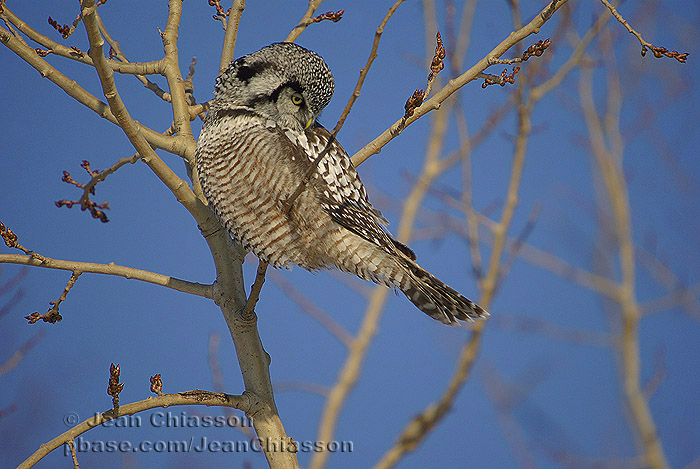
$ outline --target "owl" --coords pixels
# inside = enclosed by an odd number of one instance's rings
[[[451,324],[487,317],[489,313],[417,265],[414,251],[392,237],[386,229],[387,221],[370,202],[365,189],[346,151],[316,119],[330,100],[334,90],[334,79],[328,66],[319,55],[293,43],[275,43],[232,62],[216,81],[215,94],[196,147],[196,165],[202,188],[210,206],[232,237],[272,266],[289,268],[293,263],[311,271],[333,267],[361,278],[399,290],[420,310],[442,323]],[[327,153],[318,161],[312,176],[297,197],[290,199],[300,186],[318,156],[328,147]]]

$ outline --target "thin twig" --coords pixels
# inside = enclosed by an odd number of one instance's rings
[[[294,202],[304,190],[314,175],[321,160],[328,154],[352,107],[355,102],[360,95],[360,91],[371,65],[378,55],[377,51],[380,39],[385,26],[400,4],[406,0],[397,0],[387,13],[380,24],[375,33],[375,37],[371,51],[367,61],[360,73],[357,84],[340,117],[336,125],[332,131],[324,149],[312,162],[301,181],[293,193],[285,202],[285,212],[290,213]]]
[[[329,20],[333,22],[337,22],[341,20],[345,10],[339,10],[334,12],[330,11],[314,17],[310,18],[309,23],[316,23],[321,22],[325,20]]]
[[[220,61],[219,74],[223,73],[227,68],[234,57],[238,31],[241,17],[245,8],[245,0],[234,0],[233,4],[229,12],[229,19],[225,26],[226,33],[225,33]]]
[[[70,448],[72,458],[74,466],[74,469],[79,469],[79,465],[77,457],[77,454],[74,441],[75,440],[71,439],[67,442]]]
[[[651,399],[660,385],[662,384],[666,377],[667,371],[664,350],[659,348],[654,355],[654,370],[651,376],[646,381],[643,386],[642,391],[644,396],[647,401]]]
[[[69,47],[54,41],[46,36],[39,33],[18,17],[9,9],[6,6],[0,16],[9,27],[14,26],[31,40],[42,46],[44,49],[37,48],[33,50],[42,57],[53,54],[79,62],[87,65],[94,66],[92,60],[87,53],[78,50],[75,46]],[[140,75],[160,74],[162,67],[161,61],[144,62],[130,63],[109,59],[108,64],[115,72],[122,73]],[[13,34],[18,40],[28,47],[20,36]]]
[[[538,467],[533,451],[535,446],[528,442],[525,429],[517,420],[514,409],[519,403],[527,397],[524,391],[517,388],[512,384],[506,382],[493,366],[486,366],[483,375],[483,381],[486,395],[491,402],[496,412],[496,418],[516,463],[519,468],[533,469]]]
[[[414,115],[407,119],[399,118],[394,124],[356,153],[352,158],[353,164],[356,166],[374,154],[378,153],[387,143],[396,137],[409,125],[429,112],[438,109],[444,101],[464,85],[475,79],[486,69],[493,58],[498,58],[516,44],[529,35],[537,33],[544,24],[550,19],[554,12],[566,4],[568,0],[554,0],[522,28],[512,33],[484,57],[468,70],[458,77],[452,80],[415,110]]]
[[[690,288],[663,262],[656,255],[637,245],[635,251],[640,262],[650,274],[654,276],[671,294],[665,298],[671,298],[676,302],[674,305],[682,306],[687,311],[689,315],[697,320],[700,320],[700,301],[689,294]],[[647,309],[651,306],[654,309],[655,299],[654,303],[648,302],[639,306],[643,315],[648,314],[654,310]],[[666,309],[674,306],[667,306]]]
[[[97,183],[105,180],[107,176],[111,175],[124,165],[128,164],[132,164],[136,163],[139,159],[140,155],[135,154],[130,157],[125,157],[120,159],[109,167],[102,171],[95,173],[87,184],[84,185],[84,193],[80,200],[81,202],[85,196],[90,193]]]
[[[646,302],[640,305],[640,312],[644,315],[650,315],[661,311],[665,311],[674,307],[679,306],[689,307],[692,305],[694,308],[698,301],[698,296],[700,296],[700,283],[688,287],[672,291],[666,295]],[[700,319],[697,315],[692,315],[696,319]]]
[[[216,14],[212,18],[221,22],[225,31],[227,27],[227,22],[226,18],[230,15],[231,9],[230,9],[224,13],[224,8],[220,5],[220,0],[209,0],[209,5],[214,6],[216,10]]]
[[[538,266],[591,290],[616,301],[619,297],[620,292],[617,284],[605,277],[582,268],[573,265],[554,254],[526,243],[520,247],[519,257],[533,265]],[[433,189],[433,192],[438,193],[442,200],[449,205],[468,212],[482,225],[489,229],[481,239],[488,245],[493,245],[493,234],[497,229],[498,223],[485,215],[465,205],[460,201],[451,197],[444,192],[440,193]],[[457,219],[453,222],[448,219],[449,229],[468,239],[469,233],[464,227],[462,221]],[[511,245],[516,241],[509,236],[506,244]],[[700,283],[696,289],[700,293]]]
[[[315,11],[319,7],[323,0],[309,0],[307,9],[299,23],[295,26],[284,41],[285,42],[294,42],[307,26],[313,23],[312,19],[311,19]]]
[[[391,17],[398,8],[405,0],[397,0],[389,9],[375,32],[375,36],[370,53],[364,67],[360,70],[360,74],[357,82],[352,94],[342,112],[336,125],[333,130],[332,134],[335,135],[340,131],[351,109],[355,102],[360,96],[360,92],[370,68],[374,61],[378,56],[378,46],[385,27]]]
[[[405,111],[403,119],[405,120],[412,116],[416,108],[422,104],[426,97],[430,95],[433,84],[437,78],[437,74],[444,68],[443,58],[444,60],[446,53],[439,31],[436,34],[436,45],[434,54],[430,66],[430,72],[428,76],[425,90],[416,89],[413,94],[409,97],[404,106]],[[403,125],[399,127],[403,130]]]
[[[29,324],[33,324],[41,320],[52,324],[61,321],[62,317],[59,312],[59,306],[66,298],[68,293],[72,289],[82,272],[78,271],[74,271],[67,283],[67,284],[59,298],[55,301],[48,302],[52,307],[44,314],[40,314],[37,312],[31,314],[25,317],[29,322]]]
[[[110,58],[114,57],[124,63],[130,63],[122,51],[118,42],[114,40],[107,30],[98,13],[95,12],[99,30],[107,42],[110,46]],[[157,84],[149,80],[145,75],[135,74],[136,78],[148,89],[154,92],[158,97],[167,102],[171,102],[171,98],[170,94],[161,89]],[[158,74],[162,73],[163,69],[163,61],[158,61],[159,66]]]
[[[65,25],[60,25],[57,21],[48,16],[48,23],[62,35],[63,39],[66,39],[71,36],[75,29],[81,21],[84,13],[82,9],[73,22],[71,26]],[[95,7],[97,7],[105,3],[108,0],[96,0]]]
[[[79,183],[74,180],[67,171],[63,171],[63,176],[62,180],[67,183],[72,184],[83,190],[82,196],[77,200],[60,200],[55,202],[57,207],[67,206],[69,208],[77,204],[83,211],[88,210],[91,214],[93,218],[99,219],[103,222],[108,222],[108,219],[103,210],[110,208],[108,202],[98,204],[90,200],[90,195],[95,195],[95,187],[97,183],[102,181],[109,175],[113,173],[123,166],[128,163],[133,164],[141,157],[138,153],[130,157],[122,158],[109,168],[103,171],[91,170],[89,161],[83,160],[81,165],[88,173],[92,177],[88,183],[84,184]]]
[[[458,132],[460,143],[459,155],[462,162],[462,203],[466,209],[464,211],[466,220],[467,230],[467,238],[471,260],[472,269],[476,279],[480,282],[483,277],[483,265],[479,246],[478,219],[474,214],[472,192],[473,183],[471,158],[473,142],[468,133],[467,124],[463,109],[459,100],[457,100],[456,105],[457,110],[456,117]]]
[[[173,277],[135,268],[117,265],[113,263],[106,264],[61,260],[42,256],[38,259],[38,253],[33,255],[7,254],[0,254],[0,264],[4,263],[24,265],[60,270],[77,271],[84,273],[93,273],[116,276],[145,282],[170,288],[178,291],[213,299],[213,285],[202,284],[178,279]]]
[[[303,392],[317,395],[324,398],[327,398],[330,391],[330,387],[314,383],[295,381],[277,381],[273,384],[276,392]]]
[[[253,314],[262,288],[265,281],[265,276],[268,263],[262,260],[259,260],[255,281],[251,288],[251,292],[247,300],[245,307],[241,313],[242,318],[249,321]]]
[[[637,38],[641,46],[641,54],[643,58],[646,55],[647,49],[650,49],[656,58],[660,58],[664,56],[671,58],[673,58],[682,63],[686,63],[687,58],[689,54],[687,53],[680,53],[674,50],[669,52],[665,47],[656,46],[644,40],[640,33],[633,29],[615,8],[615,7],[606,0],[600,0],[603,4],[620,23],[632,34]]]
[[[19,245],[18,237],[11,229],[6,227],[1,221],[0,223],[0,237],[2,237],[7,247],[15,248],[23,252],[27,255],[32,259],[42,263],[46,262],[47,258],[26,248],[20,244]]]
[[[497,84],[502,87],[509,83],[514,85],[515,81],[515,75],[520,71],[520,67],[513,67],[512,71],[509,75],[507,69],[504,69],[502,73],[498,75],[483,73],[481,73],[476,77],[485,81],[482,85],[482,88],[486,88],[488,86]]]
[[[320,162],[330,151],[335,140],[335,136],[332,132],[325,147],[315,158],[312,162],[293,193],[284,202],[284,207],[283,211],[288,214],[291,212],[295,200],[299,197],[313,177]]]
[[[549,38],[545,40],[540,40],[536,43],[528,47],[524,53],[519,57],[514,58],[510,59],[501,59],[495,58],[491,60],[491,64],[504,64],[509,65],[515,63],[521,63],[526,61],[530,58],[534,56],[538,57],[542,55],[547,48],[552,44]]]
[[[519,310],[516,314],[511,315],[501,314],[495,316],[490,320],[494,327],[504,329],[517,331],[524,334],[535,334],[565,343],[580,345],[587,345],[604,348],[609,348],[614,345],[614,341],[609,333],[595,331],[561,326],[547,320],[543,320],[536,317],[525,316]]]

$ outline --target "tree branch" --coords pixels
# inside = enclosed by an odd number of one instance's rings
[[[323,0],[309,0],[307,9],[299,23],[292,30],[288,35],[284,42],[294,42],[309,24],[312,24],[311,18],[317,8],[319,7]]]
[[[413,418],[411,422],[404,428],[394,446],[385,453],[375,467],[380,468],[388,468],[393,466],[407,453],[414,450],[427,435],[445,415],[450,408],[459,391],[468,378],[479,352],[484,331],[487,323],[481,320],[472,326],[472,334],[462,347],[454,372],[445,390],[439,399]],[[488,310],[496,293],[501,271],[501,259],[508,238],[507,234],[510,227],[517,202],[523,171],[528,139],[531,131],[531,123],[530,118],[535,101],[531,99],[527,102],[523,102],[523,84],[519,81],[516,94],[518,132],[515,143],[514,156],[505,200],[506,204],[502,212],[500,220],[493,230],[494,241],[484,278],[480,283],[481,294],[479,303]],[[521,39],[534,32],[539,32],[538,23],[543,25],[564,2],[553,2],[526,26],[511,34],[509,38],[501,43],[489,56],[496,58]],[[512,43],[507,42],[515,36],[521,38]],[[449,85],[436,94],[433,100],[451,85]],[[531,32],[525,33],[529,28],[533,28]]]
[[[688,53],[680,53],[676,51],[668,51],[665,47],[656,46],[644,40],[640,33],[633,29],[629,24],[615,8],[615,7],[606,0],[601,0],[604,6],[608,9],[618,22],[626,28],[628,32],[634,35],[640,43],[641,47],[641,54],[643,58],[646,54],[647,48],[652,50],[653,55],[657,58],[665,57],[673,58],[682,63],[686,63]]]
[[[361,149],[351,158],[355,167],[374,154],[379,153],[386,144],[401,133],[406,127],[424,115],[431,111],[438,109],[443,102],[462,86],[477,78],[484,70],[490,66],[493,59],[497,59],[513,46],[529,35],[538,33],[541,26],[549,20],[554,12],[563,6],[569,0],[554,0],[544,9],[528,24],[511,34],[476,64],[457,78],[450,80],[448,84],[434,94],[432,98],[425,101],[417,108],[412,116],[406,119],[402,118],[395,122],[392,126]]]
[[[103,274],[131,279],[166,287],[175,290],[207,298],[213,298],[213,285],[207,285],[183,280],[149,271],[113,264],[115,263],[105,264],[62,260],[45,257],[38,259],[34,257],[18,254],[0,254],[0,263],[15,264],[76,272]]]
[[[199,390],[194,390],[173,394],[164,394],[128,404],[121,405],[117,408],[96,415],[87,419],[46,443],[42,444],[39,449],[19,465],[17,469],[27,469],[32,467],[48,454],[78,436],[104,423],[122,416],[131,415],[147,410],[160,407],[167,408],[172,406],[195,405],[229,407],[245,411],[247,416],[255,412],[256,400],[253,394],[245,392],[241,395],[232,395]]]
[[[669,467],[648,404],[641,388],[639,338],[639,325],[641,314],[635,291],[635,261],[627,184],[621,166],[622,154],[612,154],[606,147],[603,126],[597,115],[593,97],[592,70],[582,69],[579,85],[579,95],[590,137],[592,152],[599,170],[613,215],[614,225],[622,274],[618,301],[621,311],[621,336],[619,345],[620,361],[624,395],[631,415],[633,424],[632,428],[644,453],[646,463],[655,469]]]
[[[177,43],[178,31],[182,10],[182,0],[170,0],[168,4],[168,17],[165,29],[161,35],[165,53],[163,73],[167,80],[172,101],[174,134],[189,140],[192,144],[196,144],[190,125],[190,116],[184,88],[184,81],[180,72]],[[187,152],[186,158],[190,166],[194,166],[194,156],[193,152]]]
[[[0,26],[0,41],[27,63],[38,71],[42,77],[47,78],[69,95],[96,113],[101,117],[115,124],[119,125],[109,106],[88,92],[74,81],[67,77],[39,56],[34,49],[30,48],[22,41]],[[148,142],[158,148],[183,156],[187,153],[187,148],[178,137],[167,137],[137,122],[133,121]],[[103,66],[111,68],[103,57],[104,61]]]
[[[219,75],[225,71],[234,58],[238,29],[241,17],[245,7],[245,0],[234,0],[226,27],[225,37],[223,43],[219,69]]]
[[[326,401],[320,422],[317,441],[331,441],[343,406],[350,392],[358,380],[366,354],[377,329],[390,290],[382,286],[375,288],[371,296],[359,331],[354,339],[346,359],[335,383]],[[431,181],[440,174],[438,163],[444,140],[450,109],[446,106],[434,117],[425,155],[425,160],[421,175],[404,203],[396,240],[406,243],[410,240],[419,207],[426,194]],[[330,453],[323,451],[314,454],[311,463],[311,469],[322,469],[326,464]]]
[[[244,318],[250,318],[255,309],[263,285],[265,281],[265,276],[268,264],[260,259],[255,280],[243,311],[240,315]]]

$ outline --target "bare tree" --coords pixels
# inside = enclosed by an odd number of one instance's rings
[[[550,340],[609,347],[619,370],[621,394],[639,453],[625,462],[635,466],[668,467],[668,460],[648,399],[657,384],[643,385],[639,330],[644,314],[680,305],[697,317],[697,286],[686,287],[655,255],[639,247],[634,237],[632,207],[623,167],[624,137],[620,126],[622,95],[612,36],[626,28],[640,44],[641,52],[666,61],[668,69],[686,61],[688,55],[650,43],[607,0],[595,3],[595,19],[582,31],[573,19],[580,2],[553,0],[539,10],[510,0],[512,32],[478,60],[467,61],[477,1],[468,0],[460,8],[448,1],[443,11],[431,0],[423,1],[426,78],[396,114],[396,121],[353,155],[355,166],[375,155],[419,119],[429,120],[423,167],[401,207],[396,239],[442,239],[451,232],[461,236],[480,290],[479,303],[489,309],[520,258],[598,294],[611,330],[605,333],[560,327],[554,322],[496,313],[493,321],[474,323],[462,344],[452,374],[437,397],[401,429],[396,440],[377,461],[377,467],[392,467],[418,448],[447,415],[470,376],[482,348],[484,332],[492,322],[499,328],[533,332]],[[163,56],[150,61],[130,62],[99,16],[107,0],[82,0],[76,19],[69,25],[49,18],[49,23],[65,40],[84,28],[87,52],[53,40],[15,15],[7,1],[0,1],[0,43],[83,106],[120,128],[136,152],[99,171],[83,160],[87,183],[64,171],[63,181],[79,188],[80,198],[55,202],[58,207],[79,207],[96,219],[107,223],[109,203],[94,201],[97,187],[128,164],[143,162],[196,221],[216,267],[216,281],[207,285],[124,265],[58,259],[24,246],[23,236],[0,222],[0,232],[7,246],[22,253],[0,254],[0,262],[71,272],[65,287],[46,313],[26,316],[30,323],[62,321],[59,307],[88,273],[132,279],[212,300],[219,307],[229,330],[245,385],[239,394],[197,390],[165,394],[160,373],[151,377],[152,398],[126,404],[120,403],[120,365],[111,366],[108,392],[112,397],[112,409],[87,419],[42,445],[19,466],[31,467],[56,448],[69,445],[76,468],[79,460],[73,442],[80,435],[109,420],[153,408],[186,405],[218,406],[242,410],[251,420],[270,467],[299,467],[298,444],[286,431],[278,410],[269,369],[271,358],[262,346],[255,310],[266,276],[266,264],[260,263],[249,295],[245,291],[242,264],[246,253],[231,238],[207,206],[193,168],[196,140],[190,123],[205,116],[209,103],[196,101],[192,82],[196,60],[191,62],[188,75],[183,76],[178,45],[183,8],[182,0],[170,0],[162,37]],[[517,220],[526,162],[540,106],[571,80],[574,70],[578,75],[577,109],[571,113],[583,117],[594,182],[591,202],[600,237],[592,270],[557,257],[554,248],[539,249],[528,242],[541,212],[535,204],[521,222]],[[315,441],[334,442],[340,416],[361,374],[389,296],[386,287],[367,292],[367,306],[357,333],[349,332],[296,286],[274,272],[272,282],[348,349],[333,386],[287,383],[288,388],[315,392],[325,399]],[[485,141],[506,128],[506,120],[513,119],[511,167],[495,209],[475,203],[474,155]],[[512,413],[528,396],[515,385],[508,385],[498,372],[487,368],[484,381],[514,458],[524,466],[538,465],[521,422]],[[134,120],[117,83],[118,75],[133,75],[159,100],[170,104],[169,129]],[[217,0],[210,0],[215,19],[223,25],[219,73],[234,59],[239,25],[244,17],[245,1],[235,0],[228,10]],[[332,133],[338,135],[360,94],[378,53],[383,33],[405,1],[397,0],[377,22],[377,27],[368,58]],[[492,90],[497,84],[504,89],[502,104],[474,120],[458,90],[478,84]],[[293,41],[316,23],[341,21],[344,10],[317,14],[321,1],[313,0],[284,40]],[[668,289],[668,294],[644,304],[637,292],[640,258]],[[61,69],[68,60],[91,70],[102,94],[92,93]],[[592,74],[595,67],[606,70],[605,113],[596,104]],[[545,450],[549,457],[563,464],[596,463],[562,451]],[[174,163],[160,156],[159,149],[182,158],[191,179],[178,176]],[[313,453],[311,468],[327,467],[332,453],[327,448]],[[462,187],[455,191],[439,182],[448,173],[460,174]],[[457,216],[431,213],[424,206],[432,198]],[[213,354],[209,362],[216,381],[221,372]],[[153,76],[165,78],[167,89],[160,88]],[[421,219],[431,228],[420,230]]]

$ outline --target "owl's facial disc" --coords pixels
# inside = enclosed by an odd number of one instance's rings
[[[293,43],[277,43],[235,60],[217,80],[214,107],[244,106],[257,112],[284,126],[300,131],[310,128],[321,111],[329,102],[334,90],[334,81],[329,68],[320,56]]]

